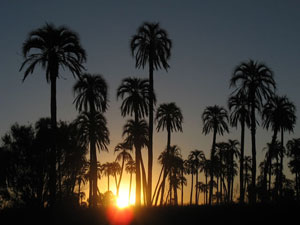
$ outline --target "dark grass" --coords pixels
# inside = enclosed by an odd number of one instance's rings
[[[298,224],[300,219],[300,206],[299,202],[285,202],[274,204],[238,205],[198,206],[191,206],[177,207],[173,206],[161,207],[150,207],[132,208],[134,217],[130,224],[135,225],[149,225],[172,224],[176,225],[195,224],[272,224],[285,224],[289,223]],[[57,209],[44,209],[22,208],[5,209],[0,211],[0,224],[7,225],[23,225],[27,224],[36,225],[97,225],[111,224],[107,218],[105,209],[72,208],[66,207]]]

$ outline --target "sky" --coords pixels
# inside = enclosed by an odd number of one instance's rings
[[[37,1],[32,0],[22,1],[15,0],[7,1],[0,1],[0,26],[1,30],[0,47],[0,136],[4,135],[15,122],[22,124],[32,124],[42,117],[50,117],[50,85],[46,83],[45,72],[39,68],[22,83],[23,73],[18,71],[22,62],[21,47],[29,32],[42,26],[47,22],[57,25],[65,25],[79,34],[81,43],[87,54],[87,61],[85,65],[87,72],[94,74],[102,74],[109,86],[109,108],[105,115],[108,121],[111,142],[108,153],[102,152],[98,156],[101,163],[114,160],[113,148],[122,140],[122,128],[128,118],[122,118],[120,112],[121,101],[116,100],[116,90],[122,79],[131,76],[148,78],[148,70],[136,69],[135,62],[130,53],[129,42],[139,26],[145,21],[159,22],[162,28],[166,29],[173,42],[169,71],[154,71],[154,88],[157,96],[158,104],[174,102],[181,108],[184,118],[183,133],[172,134],[172,142],[181,148],[183,158],[187,158],[189,152],[195,149],[203,150],[208,158],[212,140],[212,134],[205,136],[202,132],[203,125],[201,119],[201,115],[206,107],[215,104],[227,107],[227,100],[232,90],[229,86],[229,80],[235,67],[241,62],[251,59],[263,62],[274,72],[278,95],[286,95],[299,109],[300,103],[299,95],[300,73],[300,1],[231,0],[223,1],[182,1],[178,0],[168,1],[87,1],[69,0]],[[61,78],[57,83],[57,116],[59,120],[70,121],[74,120],[78,114],[73,104],[74,96],[72,90],[75,80],[68,71],[60,71]],[[166,144],[167,132],[154,133],[154,181],[155,185],[160,168],[156,159]],[[271,139],[272,131],[267,132],[260,127],[257,130],[257,161],[260,162],[265,154],[262,150]],[[217,141],[225,141],[229,139],[239,139],[240,129],[231,128],[229,133],[221,137],[217,136]],[[297,123],[293,134],[285,134],[285,140],[300,137],[300,127]],[[246,155],[251,155],[250,132],[246,130]],[[100,188],[105,189],[107,184],[100,181]]]

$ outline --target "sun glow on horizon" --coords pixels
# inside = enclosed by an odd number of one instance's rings
[[[120,189],[119,195],[116,201],[116,204],[118,208],[124,208],[135,204],[135,196],[133,192],[133,190],[130,197],[130,202],[129,199],[129,195],[128,190],[124,189]]]

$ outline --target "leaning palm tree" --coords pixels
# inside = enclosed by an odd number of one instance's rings
[[[91,172],[90,183],[90,187],[92,187],[92,196],[89,196],[90,199],[94,199],[91,202],[91,206],[96,205],[97,197],[97,165],[96,142],[98,141],[96,138],[97,133],[96,130],[96,118],[99,113],[97,112],[105,112],[107,108],[107,86],[106,82],[101,75],[97,74],[94,75],[86,73],[81,76],[81,78],[76,83],[73,88],[74,93],[76,96],[74,102],[76,107],[80,112],[84,111],[89,113],[90,125],[89,129],[91,130],[88,132],[92,135],[89,136],[90,150]]]
[[[148,126],[145,120],[136,121],[132,120],[128,120],[126,124],[124,125],[123,130],[123,134],[121,135],[125,136],[125,138],[124,143],[128,144],[130,147],[134,146],[136,153],[136,205],[140,205],[141,203],[141,175],[140,170],[142,166],[142,172],[144,171],[143,166],[141,154],[141,150],[143,147],[147,147],[148,143],[149,143],[148,130]],[[144,185],[146,185],[145,178],[145,174],[143,174],[143,181]]]
[[[244,148],[245,130],[245,126],[249,127],[250,123],[250,116],[248,108],[248,100],[246,95],[244,92],[240,92],[235,95],[233,95],[229,98],[228,103],[229,110],[231,110],[230,118],[230,122],[231,126],[236,127],[237,127],[239,122],[241,127],[240,156],[240,197],[239,199],[240,203],[244,203],[245,188],[244,185]]]
[[[107,122],[104,116],[99,112],[92,113],[90,112],[82,112],[78,117],[76,121],[79,131],[79,138],[81,139],[81,143],[84,143],[85,147],[90,146],[90,151],[95,150],[94,154],[91,153],[93,161],[96,165],[92,165],[90,170],[92,179],[92,185],[93,192],[89,192],[93,195],[89,197],[92,207],[96,206],[97,196],[97,168],[96,153],[96,149],[108,151],[107,146],[110,142],[109,137],[109,131],[107,127]]]
[[[295,113],[296,109],[295,105],[291,102],[289,100],[286,96],[281,96],[273,95],[269,100],[264,106],[262,115],[263,119],[263,124],[266,129],[269,129],[270,126],[273,132],[270,151],[275,145],[276,141],[278,132],[282,131],[281,132],[281,142],[280,163],[280,167],[279,172],[276,179],[275,191],[280,194],[282,193],[282,177],[284,149],[283,136],[284,131],[294,132],[293,131],[296,121],[296,117]],[[268,157],[267,162],[267,166],[271,166],[271,159],[272,158]],[[271,151],[269,156],[273,155]]]
[[[216,105],[214,106],[207,106],[202,115],[202,120],[204,125],[203,127],[203,131],[202,131],[206,136],[209,132],[213,131],[213,140],[211,152],[211,160],[210,158],[212,165],[214,162],[215,151],[216,143],[216,135],[218,134],[223,135],[224,132],[229,132],[228,125],[227,126],[228,119],[227,110],[222,107]],[[213,186],[213,167],[211,167],[210,170],[210,179],[209,200],[209,204],[213,203],[212,202]]]
[[[125,163],[132,160],[132,156],[131,155],[128,151],[132,151],[132,148],[125,143],[119,143],[115,148],[114,152],[121,152],[117,155],[116,160],[118,161],[122,161],[120,175],[117,185],[117,198],[119,195],[119,191],[122,177],[124,169]]]
[[[46,70],[46,81],[51,84],[51,101],[50,106],[51,110],[51,125],[53,132],[53,141],[51,161],[50,188],[50,204],[55,204],[56,188],[55,156],[56,158],[55,134],[57,125],[56,92],[56,82],[60,75],[60,68],[66,68],[71,71],[74,77],[80,76],[81,70],[84,69],[82,64],[86,59],[86,54],[80,43],[78,35],[67,27],[62,26],[56,27],[52,24],[47,24],[42,27],[30,32],[27,40],[23,43],[22,52],[25,59],[20,68],[20,72],[26,65],[27,67],[24,74],[23,81],[27,78],[28,75],[34,72],[36,65],[40,64],[42,68]]]
[[[149,109],[149,138],[148,161],[148,202],[151,203],[152,183],[152,177],[153,155],[153,120],[154,98],[154,94],[153,74],[154,70],[157,70],[163,68],[166,70],[169,68],[168,60],[170,59],[171,53],[172,41],[170,40],[166,31],[160,27],[159,23],[151,23],[145,22],[137,29],[137,34],[132,37],[130,45],[132,56],[135,56],[136,68],[144,68],[148,63],[149,69],[150,94]]]
[[[262,105],[264,99],[268,99],[272,94],[276,88],[276,84],[273,78],[273,73],[265,64],[256,62],[250,59],[249,62],[243,62],[236,67],[231,78],[230,83],[230,87],[236,88],[234,92],[244,92],[249,100],[250,116],[251,137],[252,147],[252,182],[251,187],[252,189],[250,199],[252,202],[256,202],[256,196],[255,192],[256,188],[255,181],[256,183],[256,137],[255,139],[256,131],[256,126],[257,122],[256,115],[256,110],[260,110],[260,106]]]
[[[136,172],[136,165],[134,160],[129,160],[128,162],[127,160],[126,166],[125,168],[126,172],[130,174],[130,178],[129,191],[129,198],[128,202],[130,203],[131,195],[132,177],[132,174]]]

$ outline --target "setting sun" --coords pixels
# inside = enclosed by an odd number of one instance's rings
[[[124,208],[130,206],[128,205],[133,205],[135,202],[135,198],[134,193],[131,193],[130,200],[129,202],[129,195],[128,190],[121,189],[119,194],[119,198],[118,196],[116,203],[118,208]]]

